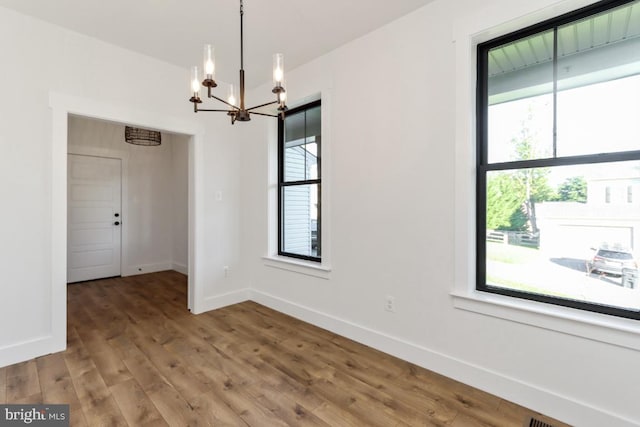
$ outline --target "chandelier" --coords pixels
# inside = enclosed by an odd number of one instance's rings
[[[214,50],[212,45],[208,44],[204,46],[204,55],[203,80],[200,81],[198,66],[192,67],[191,74],[191,88],[192,96],[189,101],[194,104],[194,112],[204,111],[211,112],[225,112],[231,119],[232,125],[237,121],[245,122],[251,120],[251,114],[272,117],[278,117],[278,115],[262,113],[255,110],[274,104],[278,104],[277,112],[282,116],[287,109],[285,102],[286,98],[286,91],[284,85],[284,61],[283,54],[278,53],[273,55],[273,77],[274,87],[272,91],[277,100],[248,108],[245,105],[245,82],[243,36],[243,19],[244,13],[243,0],[240,0],[240,60],[239,83],[240,95],[238,104],[234,85],[230,84],[227,100],[222,99],[212,93],[212,89],[216,87],[215,74]],[[201,85],[207,88],[207,98],[212,98],[226,105],[228,109],[202,109],[198,106],[203,102],[200,96]]]

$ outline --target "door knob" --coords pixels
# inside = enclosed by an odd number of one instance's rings
[[[119,213],[115,213],[114,215],[116,218],[120,216],[120,214]]]
[[[113,222],[115,223],[113,224],[117,226],[121,224],[120,223],[119,221],[115,221],[117,222]]]

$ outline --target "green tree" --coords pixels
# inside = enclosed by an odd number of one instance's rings
[[[488,174],[487,179],[487,196],[486,225],[487,229],[513,230],[516,229],[512,224],[513,217],[520,211],[524,200],[522,193],[517,190],[514,185],[514,173],[504,172],[493,172]]]
[[[513,213],[510,218],[510,230],[521,231],[526,231],[528,227],[528,218],[523,208],[523,204],[521,204]]]
[[[487,229],[515,230],[522,231],[538,232],[535,207],[538,202],[553,200],[557,197],[554,191],[548,183],[549,168],[525,168],[512,171],[490,172],[487,176]],[[529,115],[522,121],[519,134],[511,139],[513,151],[512,157],[513,161],[531,160],[549,157],[548,148],[540,145],[538,136],[530,129],[536,128],[533,123],[534,113],[534,105],[529,108]]]
[[[519,192],[523,196],[522,209],[527,219],[527,228],[532,233],[538,232],[535,207],[536,203],[554,199],[554,193],[548,182],[549,168],[528,168],[524,169],[520,169],[513,175],[516,182],[515,191]],[[538,138],[530,131],[531,114],[522,124],[520,135],[511,141],[514,147],[515,160],[529,160],[546,157],[547,153],[538,146]]]
[[[583,203],[586,203],[587,199],[587,184],[585,178],[582,176],[568,177],[563,183],[558,186],[557,193],[557,200],[562,201],[571,201]]]

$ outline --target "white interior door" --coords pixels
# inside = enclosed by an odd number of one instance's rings
[[[68,154],[68,190],[67,195],[68,207],[67,256],[67,282],[70,283],[108,277],[119,276],[121,272],[121,161],[117,159]]]

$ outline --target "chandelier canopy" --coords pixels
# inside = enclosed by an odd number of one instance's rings
[[[194,104],[194,112],[204,111],[211,112],[224,112],[231,117],[232,125],[237,121],[245,122],[251,120],[251,114],[272,117],[279,117],[276,115],[254,111],[260,108],[275,104],[279,105],[277,110],[281,116],[287,110],[286,103],[286,91],[284,85],[284,61],[283,54],[279,53],[273,55],[273,77],[274,87],[271,92],[276,95],[276,100],[249,108],[245,108],[245,82],[244,59],[243,28],[243,19],[244,13],[243,0],[240,0],[240,62],[239,81],[240,95],[238,104],[234,84],[230,85],[226,101],[212,93],[213,88],[218,87],[215,78],[215,70],[214,49],[212,45],[208,44],[204,46],[203,80],[201,82],[198,66],[192,66],[190,88],[192,95],[189,101]],[[200,96],[201,87],[207,87],[207,98],[212,98],[226,105],[228,109],[202,109],[198,106],[203,102]]]

